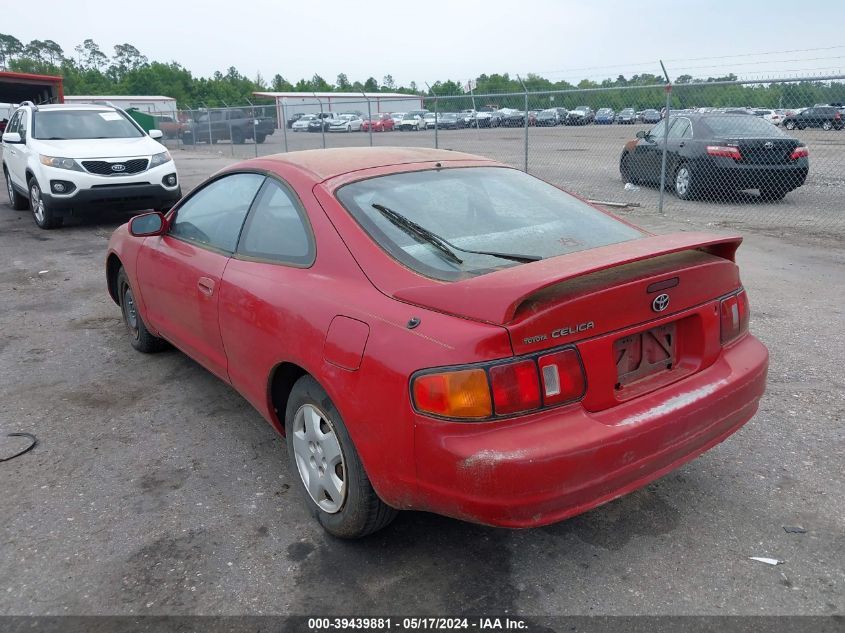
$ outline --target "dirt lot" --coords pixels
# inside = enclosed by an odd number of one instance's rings
[[[296,475],[287,469],[283,442],[236,393],[176,350],[148,357],[130,349],[117,310],[104,289],[103,256],[108,235],[124,218],[97,217],[51,232],[38,230],[27,213],[0,206],[0,445],[6,455],[13,445],[6,432],[27,431],[39,436],[37,449],[0,467],[0,614],[349,614],[403,612],[426,614],[845,614],[845,484],[845,405],[842,280],[845,276],[845,254],[837,240],[748,233],[738,256],[752,303],[752,330],[768,345],[772,355],[769,388],[758,415],[737,434],[702,457],[644,489],[559,525],[528,531],[490,529],[421,513],[405,513],[382,532],[358,543],[329,539],[311,520],[293,490]],[[177,151],[180,174],[188,188],[230,160]],[[690,225],[658,217],[650,206],[626,216],[662,232]],[[763,555],[786,561],[774,567],[748,559]],[[788,533],[783,527],[805,527],[806,533]],[[393,133],[391,141],[413,136]]]

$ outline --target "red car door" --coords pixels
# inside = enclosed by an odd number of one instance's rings
[[[322,326],[317,315],[311,320],[305,320],[288,306],[306,306],[319,283],[319,275],[311,271],[316,251],[313,234],[304,209],[292,189],[274,178],[268,178],[258,195],[244,226],[236,252],[224,272],[220,302],[220,325],[229,365],[231,384],[261,411],[265,407],[268,371],[282,358],[307,358],[323,350],[313,348],[313,341],[324,337],[315,330]]]
[[[235,247],[248,210],[264,179],[264,175],[249,173],[223,175],[198,189],[175,210],[167,235],[147,239],[139,253],[136,265],[140,291],[147,309],[147,317],[151,325],[177,347],[218,376],[228,381],[227,364],[218,319],[218,309],[221,279]]]

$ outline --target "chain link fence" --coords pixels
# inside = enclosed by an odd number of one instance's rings
[[[622,213],[663,215],[699,227],[750,228],[781,234],[792,231],[821,236],[845,234],[843,199],[845,192],[845,76],[826,77],[581,89],[563,91],[425,96],[420,111],[403,112],[404,118],[389,118],[389,102],[361,99],[318,104],[308,113],[292,112],[284,104],[181,110],[172,131],[164,130],[168,147],[244,158],[297,150],[357,146],[413,146],[436,147],[486,156],[525,170],[589,200],[598,201]]]

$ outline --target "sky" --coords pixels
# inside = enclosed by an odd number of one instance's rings
[[[252,79],[259,72],[268,83],[277,72],[292,83],[318,74],[332,84],[342,72],[352,81],[375,77],[379,83],[389,73],[400,86],[415,81],[420,88],[437,80],[451,79],[462,82],[484,73],[539,74],[554,81],[613,78],[642,73],[660,74],[659,59],[664,59],[669,75],[718,76],[733,72],[746,79],[798,75],[841,74],[845,69],[845,32],[840,19],[831,19],[828,11],[809,11],[793,19],[794,0],[684,2],[663,0],[640,2],[616,0],[459,0],[455,2],[357,2],[334,0],[286,0],[202,1],[146,0],[118,5],[100,0],[0,0],[1,30],[22,40],[53,39],[69,54],[86,38],[92,38],[108,55],[118,43],[132,43],[152,61],[177,61],[198,77],[233,66]]]

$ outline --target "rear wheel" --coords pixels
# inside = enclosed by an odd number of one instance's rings
[[[25,197],[21,196],[15,189],[12,183],[8,170],[4,169],[4,173],[6,182],[7,192],[9,199],[10,206],[15,210],[23,210],[27,208],[28,203]]]
[[[244,134],[241,130],[236,128],[232,132],[231,140],[232,138],[232,143],[237,144],[243,144],[245,140]]]
[[[287,449],[291,470],[298,473],[305,499],[311,513],[330,534],[342,538],[359,538],[383,528],[394,519],[397,512],[379,499],[370,482],[338,411],[326,393],[313,377],[305,375],[298,380],[291,391],[285,414],[285,429]]]
[[[168,345],[164,340],[151,334],[147,328],[137,308],[136,300],[125,271],[122,267],[118,274],[116,282],[118,298],[122,313],[123,319],[128,331],[132,347],[143,353],[154,353],[165,349]]]
[[[265,134],[258,134],[256,137],[256,141],[258,144],[262,144],[266,141],[267,135]]]
[[[43,199],[41,190],[35,178],[31,178],[28,184],[30,196],[29,204],[32,212],[35,223],[41,228],[47,230],[60,227],[63,223],[63,217],[57,217],[50,207],[50,203]]]
[[[695,182],[693,172],[687,163],[683,163],[676,170],[674,182],[674,186],[677,197],[683,200],[689,200],[693,198],[695,191]]]
[[[829,121],[824,121],[821,126],[823,130],[828,131],[829,131],[833,128],[833,124]]]

